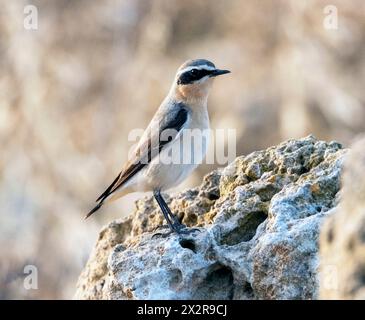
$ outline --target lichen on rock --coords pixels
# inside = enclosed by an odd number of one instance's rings
[[[324,217],[337,205],[342,163],[346,152],[339,143],[319,141],[311,135],[302,139],[286,141],[277,146],[236,158],[234,162],[223,169],[213,171],[204,178],[201,186],[166,198],[172,210],[182,222],[191,227],[198,227],[201,231],[182,236],[171,234],[163,236],[152,236],[156,228],[164,223],[162,214],[152,197],[137,201],[135,212],[126,219],[114,221],[103,229],[92,254],[79,279],[75,298],[80,299],[312,299],[318,296],[318,245],[319,227]]]

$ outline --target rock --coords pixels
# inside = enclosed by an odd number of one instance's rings
[[[335,213],[326,219],[321,234],[320,242],[321,270],[320,274],[321,284],[320,297],[324,299],[365,299],[365,136],[354,145],[344,165],[343,184],[340,203]]]
[[[239,157],[224,169],[214,171],[205,177],[201,186],[166,198],[172,210],[185,225],[198,227],[201,231],[181,236],[160,231],[162,235],[152,237],[153,231],[165,221],[152,197],[137,202],[135,212],[127,219],[115,221],[104,228],[77,285],[76,299],[312,299],[318,296],[318,246],[319,228],[323,219],[337,205],[337,196],[340,186],[340,173],[345,152],[338,143],[320,141],[311,136],[297,140],[290,140],[269,149]]]

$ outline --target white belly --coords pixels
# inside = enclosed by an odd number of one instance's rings
[[[196,167],[202,163],[206,154],[209,141],[209,131],[207,130],[201,134],[197,134],[197,131],[189,131],[189,129],[184,129],[177,140],[173,142],[170,146],[162,151],[159,157],[156,157],[149,165],[144,173],[144,177],[149,186],[163,190],[169,189],[178,185],[188,177]]]
[[[136,189],[145,191],[156,190],[154,189],[166,190],[178,185],[188,177],[196,167],[202,163],[206,155],[210,137],[209,124],[209,120],[207,112],[197,119],[192,117],[187,126],[182,130],[177,139],[172,142],[169,146],[163,149],[159,156],[155,158],[141,171],[136,180]]]

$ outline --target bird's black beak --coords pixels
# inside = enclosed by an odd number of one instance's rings
[[[214,70],[210,73],[210,77],[214,77],[229,73],[232,71],[226,70],[216,69]]]

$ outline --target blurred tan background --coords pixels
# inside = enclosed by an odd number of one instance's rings
[[[232,70],[232,75],[217,80],[210,96],[209,110],[213,128],[237,128],[237,154],[244,154],[273,145],[285,139],[303,136],[312,133],[321,139],[336,140],[347,146],[356,134],[365,130],[365,2],[361,0],[343,1],[296,1],[164,0],[94,0],[0,1],[0,298],[69,298],[73,296],[76,281],[102,225],[114,219],[128,214],[133,207],[135,195],[129,196],[103,210],[86,222],[82,218],[96,198],[116,175],[132,144],[127,139],[128,132],[135,128],[144,128],[167,92],[177,67],[188,58],[208,58],[220,67]],[[24,8],[28,3],[38,7],[38,30],[27,30],[23,28]],[[26,290],[23,285],[25,264],[38,267],[38,290]],[[338,8],[338,29],[326,29],[323,24],[325,18],[324,9],[330,3]],[[215,166],[202,166],[182,188],[199,184],[203,175]]]

